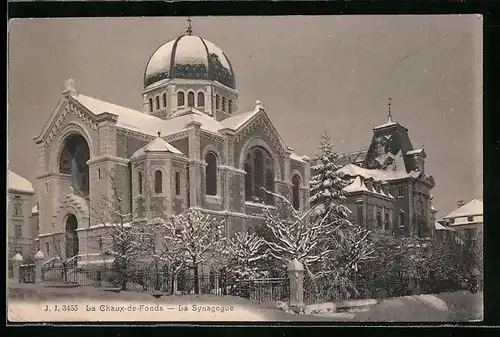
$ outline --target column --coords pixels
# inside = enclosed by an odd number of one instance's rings
[[[289,307],[299,307],[299,308],[304,306],[303,295],[304,291],[303,290],[303,286],[304,268],[301,262],[296,259],[290,261],[287,267],[287,270],[290,283],[290,292]]]

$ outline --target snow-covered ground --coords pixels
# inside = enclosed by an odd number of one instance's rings
[[[11,283],[8,289],[9,313],[15,303],[25,303],[38,307],[30,310],[37,313],[33,321],[51,321],[51,318],[43,318],[41,306],[48,302],[87,303],[91,302],[108,304],[119,303],[123,304],[138,303],[149,305],[161,305],[172,308],[172,312],[152,313],[149,320],[162,321],[199,321],[208,320],[231,321],[319,321],[412,322],[445,322],[481,320],[483,315],[482,293],[474,294],[464,291],[434,295],[419,295],[386,299],[370,308],[351,312],[336,312],[319,315],[299,315],[286,313],[276,307],[274,303],[257,304],[243,298],[231,296],[204,295],[163,296],[157,299],[150,294],[145,292],[123,291],[119,293],[115,293],[92,287],[60,288],[45,287],[38,284],[27,284]],[[222,315],[205,312],[193,312],[193,306],[234,307],[234,311],[228,311]],[[101,320],[122,320],[127,317],[110,312],[101,314]],[[130,319],[145,320],[142,316],[134,315]],[[187,307],[188,313],[181,312],[179,307]]]

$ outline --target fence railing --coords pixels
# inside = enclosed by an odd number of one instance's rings
[[[20,274],[19,272],[20,280],[18,280],[22,283],[35,283],[36,274],[35,265],[36,264],[24,264],[19,266],[19,268]]]

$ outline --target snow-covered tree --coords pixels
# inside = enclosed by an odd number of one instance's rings
[[[103,257],[111,257],[112,263],[112,270],[117,277],[112,281],[120,285],[122,290],[126,290],[128,283],[137,277],[138,271],[143,269],[145,260],[150,259],[155,231],[152,227],[152,222],[142,223],[133,223],[133,213],[126,211],[125,207],[126,201],[126,195],[118,189],[111,171],[107,173],[111,188],[111,196],[106,196],[102,195],[99,200],[100,208],[96,209],[93,202],[89,203],[92,211],[92,216],[96,219],[101,230],[99,236],[89,244],[98,245],[100,250],[103,252]]]
[[[268,208],[264,210],[264,225],[272,235],[270,239],[264,239],[269,248],[269,252],[276,260],[281,261],[284,265],[295,258],[303,264],[306,272],[316,290],[316,285],[315,280],[326,271],[320,268],[314,268],[321,265],[323,260],[330,258],[335,249],[330,243],[329,239],[343,225],[342,221],[332,221],[328,212],[322,217],[311,217],[312,208],[304,212],[295,210],[295,209],[288,199],[280,195],[267,191],[265,192],[274,195],[277,201],[277,209]]]
[[[227,240],[221,256],[221,260],[227,272],[237,279],[253,279],[263,277],[265,274],[259,263],[264,261],[268,255],[266,243],[263,239],[254,233],[242,232],[237,232],[231,240]]]
[[[171,220],[162,222],[160,226],[163,237],[163,253],[164,258],[171,262],[179,269],[184,266],[194,271],[194,288],[195,293],[199,293],[198,271],[199,267],[220,257],[225,245],[225,239],[224,224],[223,220],[218,221],[210,215],[194,209],[189,209],[182,213],[172,216]]]
[[[349,183],[341,177],[336,171],[340,168],[336,163],[338,158],[338,154],[334,150],[329,136],[325,133],[321,138],[318,154],[314,157],[312,169],[313,173],[310,183],[310,190],[311,196],[309,201],[316,217],[322,218],[328,213],[331,221],[338,223],[342,222],[345,225],[350,225],[348,218],[350,210],[341,203],[345,200],[343,189]]]

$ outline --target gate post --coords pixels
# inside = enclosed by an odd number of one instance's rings
[[[41,283],[42,281],[42,266],[45,258],[42,252],[39,250],[35,255],[35,283]]]
[[[14,280],[21,283],[22,282],[20,276],[20,266],[21,264],[24,260],[22,256],[18,253],[12,258],[13,270],[13,276]]]
[[[304,291],[303,286],[304,268],[302,263],[295,258],[288,263],[287,270],[290,283],[290,290],[289,307],[296,307],[300,308],[304,306],[303,295]]]

